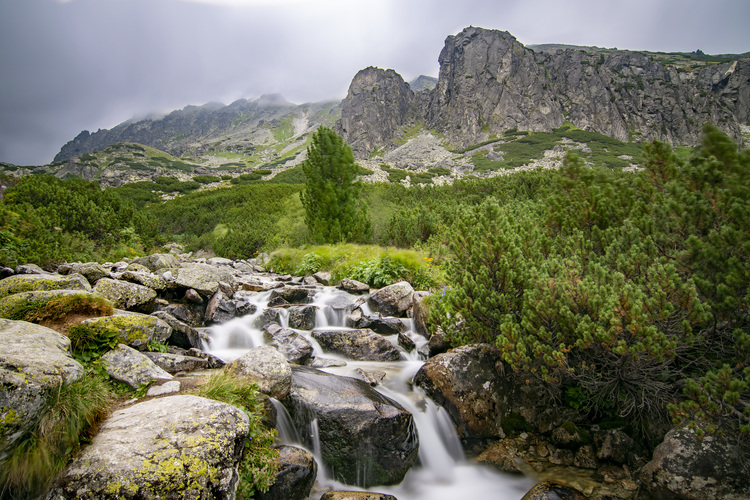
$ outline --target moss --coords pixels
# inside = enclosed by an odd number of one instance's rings
[[[501,418],[501,426],[506,436],[517,436],[524,432],[532,432],[532,428],[523,415],[512,412]]]

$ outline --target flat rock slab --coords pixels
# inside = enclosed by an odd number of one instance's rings
[[[318,330],[311,333],[325,351],[338,354],[354,360],[369,361],[397,361],[401,359],[400,351],[387,339],[369,329],[362,329],[358,330]]]
[[[176,395],[146,401],[115,412],[103,424],[98,435],[76,458],[61,477],[61,486],[54,491],[60,499],[142,499],[147,498],[208,500],[209,499],[234,499],[238,480],[237,465],[240,460],[249,428],[248,416],[236,407],[223,403],[191,395]]]
[[[5,457],[14,443],[36,423],[44,410],[49,392],[62,384],[72,383],[83,375],[83,367],[70,356],[70,343],[67,337],[46,327],[22,321],[0,319],[0,400],[0,460]]]
[[[0,281],[0,297],[22,292],[33,291],[62,290],[78,290],[91,291],[91,287],[87,279],[83,276],[79,274],[71,274],[66,276],[54,274],[18,274],[4,279]]]
[[[116,348],[103,355],[102,358],[107,364],[106,370],[113,379],[126,383],[131,387],[135,389],[142,385],[147,384],[156,379],[172,379],[173,376],[155,364],[150,358],[136,350],[122,344],[119,344]]]

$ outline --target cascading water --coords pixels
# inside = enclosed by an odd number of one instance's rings
[[[386,362],[341,360],[346,362],[345,366],[323,369],[330,373],[358,378],[357,368],[367,372],[381,371],[387,374],[376,390],[397,402],[412,414],[420,442],[418,463],[407,474],[401,484],[394,486],[375,486],[370,490],[392,494],[400,500],[446,500],[460,497],[510,499],[521,498],[535,483],[525,478],[503,474],[467,461],[454,427],[446,411],[439,407],[418,388],[413,388],[410,382],[423,363],[415,349],[409,353],[402,350],[402,361]],[[210,343],[207,350],[226,361],[234,360],[251,348],[265,343],[263,335],[254,324],[265,308],[269,293],[259,293],[253,300],[258,309],[254,314],[212,327],[210,331]],[[319,486],[350,490],[362,490],[355,486],[338,483],[330,478],[322,461],[316,420],[312,419],[304,429],[295,429],[287,412],[281,404],[272,400],[277,410],[277,428],[282,443],[297,445],[307,441],[319,465],[318,480]],[[316,327],[328,329],[344,328],[348,309],[359,298],[327,286],[313,297],[311,305],[316,307]],[[308,331],[295,330],[312,342],[316,357],[337,358],[330,353],[324,353]],[[413,331],[413,324],[410,320],[403,322],[408,329],[406,333],[419,347],[428,340]],[[364,302],[360,305],[366,315],[372,313]],[[393,334],[391,341],[397,343]]]

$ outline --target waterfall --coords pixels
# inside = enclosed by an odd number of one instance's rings
[[[402,361],[388,362],[362,362],[347,360],[346,366],[325,368],[326,372],[358,378],[357,369],[368,371],[383,371],[388,374],[375,389],[395,401],[412,414],[420,442],[418,463],[409,471],[401,484],[394,486],[376,486],[370,490],[394,495],[400,500],[447,500],[457,498],[521,498],[535,483],[530,479],[500,473],[483,466],[467,461],[454,425],[446,411],[437,405],[420,389],[412,386],[411,381],[423,362],[417,352],[428,340],[415,332],[412,320],[405,320],[406,333],[415,343],[417,348],[408,353],[402,350]],[[363,490],[355,486],[342,484],[330,479],[333,475],[322,459],[318,422],[313,415],[297,415],[298,408],[293,421],[281,403],[272,401],[277,410],[277,429],[282,443],[306,446],[318,463],[318,483],[324,487],[347,490]],[[253,323],[262,312],[269,294],[258,294],[258,310],[255,314],[212,327],[210,333],[209,351],[228,361],[235,359],[251,348],[264,343],[263,335]],[[313,296],[312,305],[316,306],[316,328],[344,329],[347,315],[356,303],[367,314],[373,313],[360,298],[326,286]],[[308,331],[295,330],[313,343],[315,355],[330,358],[337,357],[329,353],[324,353]],[[358,465],[357,474],[365,478],[368,471]],[[388,339],[395,344],[396,335]]]

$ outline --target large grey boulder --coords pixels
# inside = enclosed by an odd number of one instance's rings
[[[130,270],[125,270],[120,276],[121,280],[137,284],[151,289],[157,292],[164,292],[167,288],[167,283],[161,276],[147,272],[138,272]]]
[[[369,285],[358,281],[347,278],[345,278],[340,281],[338,288],[352,294],[361,294],[368,293],[370,289]]]
[[[104,354],[102,358],[106,363],[106,370],[110,377],[114,379],[127,384],[135,390],[140,386],[147,384],[156,379],[172,379],[173,376],[155,364],[150,358],[136,350],[120,343],[116,348]]]
[[[135,283],[107,278],[101,278],[94,287],[93,291],[105,297],[116,307],[122,309],[129,310],[150,312],[157,294],[155,290]]]
[[[652,460],[641,469],[640,478],[646,489],[654,498],[674,498],[694,500],[723,499],[746,499],[750,488],[750,454],[747,445],[725,436],[711,435],[698,439],[694,430],[686,428],[676,428],[669,431],[662,442],[654,450]]]
[[[166,275],[163,275],[170,285],[182,289],[192,289],[196,291],[204,297],[210,297],[218,290],[220,281],[228,281],[222,278],[225,276],[218,268],[206,264],[196,263],[191,263],[179,268],[170,270],[171,280]]]
[[[221,290],[217,290],[210,299],[206,308],[204,319],[206,323],[223,323],[228,321],[237,316],[236,303],[225,295]]]
[[[149,342],[163,343],[171,336],[171,329],[168,324],[156,317],[148,315],[123,311],[116,311],[116,315],[87,319],[80,324],[97,332],[116,331],[122,343],[139,350],[146,350]]]
[[[274,483],[267,492],[256,492],[254,497],[260,500],[306,500],[310,494],[317,475],[317,464],[312,454],[305,450],[291,446],[278,446],[281,466]]]
[[[136,259],[132,263],[143,265],[151,271],[155,272],[162,269],[168,268],[170,269],[175,268],[179,268],[181,265],[175,256],[171,254],[154,254]]]
[[[397,403],[374,390],[364,381],[349,377],[338,376],[310,368],[294,366],[292,388],[286,405],[298,429],[309,428],[312,421],[316,419],[322,458],[330,470],[333,478],[339,481],[364,487],[399,483],[417,458],[419,443],[412,415]],[[306,446],[312,450],[311,432],[306,432]]]
[[[368,329],[358,330],[316,330],[311,333],[325,351],[338,354],[354,360],[371,361],[396,361],[401,359],[400,351],[383,336]]]
[[[270,346],[274,348],[284,355],[287,361],[291,363],[302,365],[313,355],[314,350],[312,344],[303,336],[293,330],[282,327],[275,323],[270,323],[263,329],[264,335]]]
[[[248,416],[236,407],[227,404],[190,395],[174,395],[142,402],[115,412],[106,420],[90,445],[81,452],[61,476],[59,486],[55,492],[62,499],[106,500],[111,499],[234,499],[238,481],[237,467],[241,458],[249,428]]]
[[[385,316],[405,317],[412,304],[414,289],[408,282],[400,282],[385,287],[371,294],[368,298],[368,305],[376,311]]]
[[[67,337],[43,326],[25,322],[0,319],[0,390],[0,460],[4,459],[17,440],[33,427],[42,415],[50,392],[62,384],[70,384],[83,376],[83,367],[70,356],[70,343]]]
[[[418,291],[413,294],[412,303],[412,317],[414,325],[414,330],[419,334],[429,339],[430,335],[427,325],[427,318],[428,312],[424,303],[425,299],[431,295],[430,292]]]
[[[211,367],[208,357],[198,357],[175,353],[147,352],[142,353],[159,367],[168,373],[173,374],[180,372],[186,372],[204,369]]]
[[[317,310],[315,306],[295,306],[288,308],[288,317],[289,327],[291,328],[303,330],[311,330],[315,328],[316,320],[316,312]]]
[[[438,355],[428,360],[415,375],[414,382],[420,387],[437,403],[444,407],[456,425],[460,438],[488,438],[503,436],[501,420],[512,405],[512,384],[503,375],[498,352],[494,346],[479,344],[460,347]]]
[[[87,279],[83,276],[79,274],[62,275],[56,274],[16,274],[0,281],[0,298],[17,293],[32,291],[65,290],[76,290],[91,291],[92,289]]]
[[[58,273],[63,274],[70,274],[75,273],[83,275],[93,287],[101,278],[110,277],[111,273],[109,269],[96,262],[87,262],[85,263],[73,263],[61,266],[58,269]]]
[[[268,346],[259,346],[251,349],[245,354],[226,366],[226,370],[230,371],[234,376],[251,380],[256,382],[260,391],[279,400],[285,399],[291,390],[292,373],[291,368],[284,355],[272,347]]]

